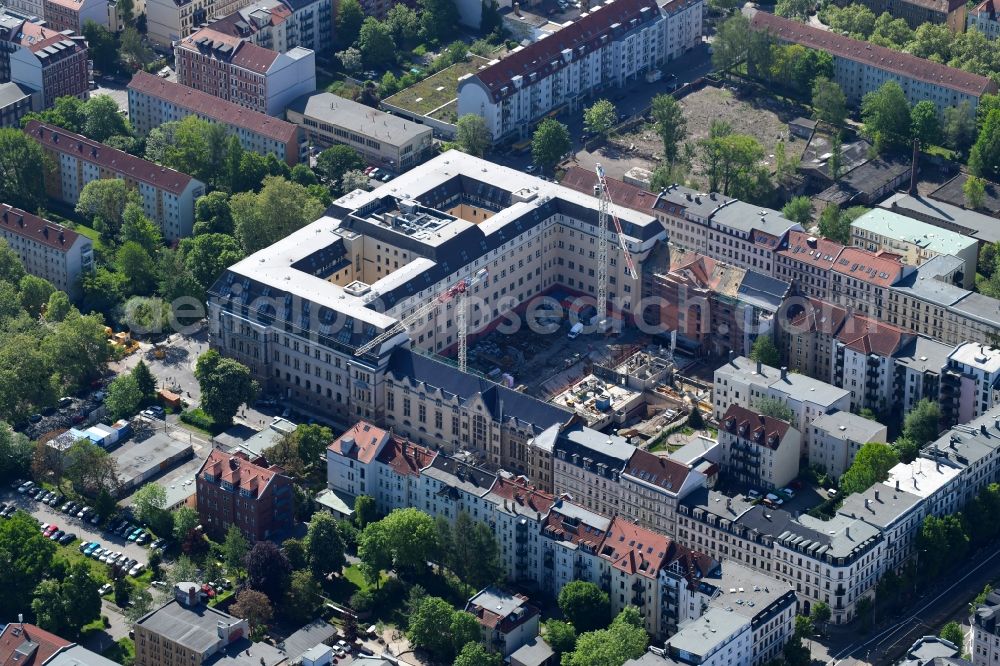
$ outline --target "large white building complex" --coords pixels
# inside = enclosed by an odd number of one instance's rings
[[[458,86],[458,115],[472,114],[482,116],[495,140],[526,136],[538,120],[565,108],[575,110],[580,101],[608,88],[618,87],[637,80],[646,73],[677,57],[696,45],[701,40],[703,2],[699,0],[671,0],[661,6],[656,0],[612,0],[603,4],[596,4],[590,12],[555,33],[525,47],[516,49],[506,57],[460,80]]]

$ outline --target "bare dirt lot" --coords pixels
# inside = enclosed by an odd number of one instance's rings
[[[751,135],[758,139],[765,149],[765,160],[772,169],[775,161],[774,148],[779,139],[785,142],[787,156],[790,161],[799,160],[806,144],[804,139],[789,139],[787,122],[803,114],[803,109],[761,94],[755,94],[752,89],[736,89],[728,85],[723,88],[707,86],[686,96],[680,100],[687,121],[688,141],[696,144],[708,137],[711,123],[716,120],[727,122],[735,133]],[[662,152],[662,144],[652,125],[646,124],[635,130],[614,139],[611,147],[618,149],[627,158],[645,158],[648,162],[657,159]],[[703,173],[700,155],[696,155],[693,171],[696,178]]]

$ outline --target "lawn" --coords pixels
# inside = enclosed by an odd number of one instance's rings
[[[383,101],[385,104],[398,107],[419,115],[430,115],[436,118],[444,109],[436,115],[432,112],[448,105],[457,98],[457,87],[458,79],[488,65],[489,59],[478,56],[472,56],[469,62],[455,64],[395,94]]]
[[[104,651],[103,656],[119,664],[130,663],[134,663],[135,653],[134,642],[128,638],[123,638],[110,646]]]

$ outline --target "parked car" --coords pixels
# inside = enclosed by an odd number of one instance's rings
[[[103,596],[110,593],[113,589],[113,585],[109,583],[106,583],[99,588],[99,595]]]
[[[788,499],[795,499],[795,492],[789,487],[784,487],[779,492],[787,496]]]
[[[49,539],[53,541],[57,541],[66,534],[63,530],[57,530],[52,532]]]
[[[748,497],[752,500],[756,500],[760,498],[761,495],[760,492],[754,489],[750,489],[748,493]]]
[[[150,544],[151,549],[160,549],[166,547],[167,540],[163,538],[158,538]]]
[[[12,505],[7,507],[7,509],[1,514],[6,518],[10,518],[17,510],[15,506]]]
[[[101,521],[103,517],[99,514],[95,513],[91,518],[90,516],[89,522],[94,525],[98,525]]]
[[[80,553],[85,553],[89,548],[92,544],[92,542],[87,541],[80,544],[79,549]]]
[[[134,577],[140,575],[145,569],[145,565],[141,563],[137,563],[128,571],[128,575]]]
[[[77,505],[73,502],[67,502],[66,504],[62,506],[61,511],[62,513],[67,514]]]
[[[17,492],[21,494],[24,494],[35,485],[33,481],[25,481],[22,485],[18,487]]]
[[[167,587],[167,583],[163,581],[155,580],[151,583],[152,586],[157,588],[164,589]]]
[[[150,538],[151,538],[149,534],[143,531],[136,540],[137,545],[144,545],[149,542]]]
[[[67,533],[62,536],[58,541],[59,544],[64,546],[69,544],[73,542],[73,541],[77,539],[77,535],[74,533]]]
[[[215,598],[216,594],[215,590],[207,583],[202,585],[201,591],[209,598]]]

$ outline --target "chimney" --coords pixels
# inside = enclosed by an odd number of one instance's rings
[[[879,501],[880,497],[880,494],[878,489],[877,488],[874,492],[874,496],[876,501]]]
[[[850,537],[849,526],[845,527],[845,537],[849,539]]]
[[[870,508],[870,500],[867,498],[866,497],[864,501],[865,503],[865,508],[866,510]]]
[[[783,380],[787,380],[787,366],[782,366],[781,369],[781,379]]]
[[[758,359],[757,364],[757,372],[758,374],[762,374],[762,361]]]
[[[981,434],[986,435],[987,433],[987,427],[984,423],[980,425],[980,430]]]
[[[729,355],[728,353],[729,359],[728,358],[730,364],[731,363],[732,364],[735,358],[735,353],[733,350],[729,350]]]
[[[911,163],[911,175],[910,184],[908,192],[911,196],[915,196],[917,193],[917,179],[918,171],[919,143],[919,139],[914,139],[913,142],[912,158]]]

